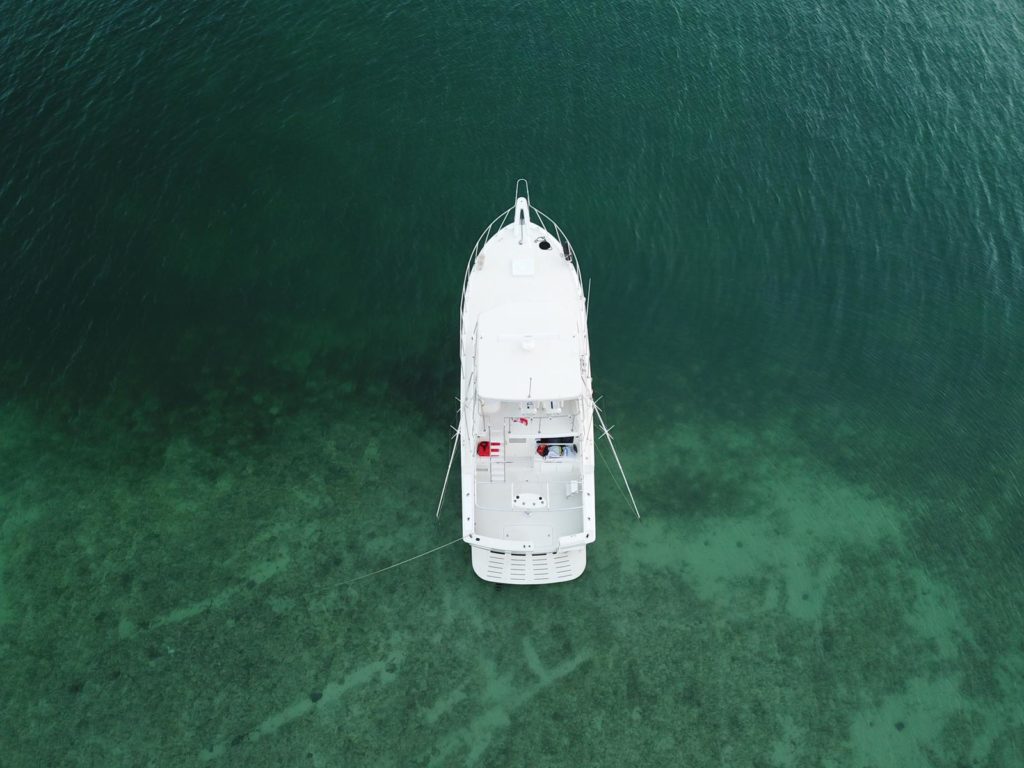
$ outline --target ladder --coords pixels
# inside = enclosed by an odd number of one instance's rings
[[[505,479],[504,440],[504,434],[501,441],[494,441],[493,428],[488,428],[488,439],[490,446],[490,459],[489,463],[490,471],[490,481],[493,483],[504,483]]]

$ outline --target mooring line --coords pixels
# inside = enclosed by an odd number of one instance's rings
[[[462,541],[462,536],[447,543],[438,546],[432,549],[414,556],[379,569],[342,582],[318,589],[308,591],[307,594],[316,594],[345,586],[395,568],[443,549]]]

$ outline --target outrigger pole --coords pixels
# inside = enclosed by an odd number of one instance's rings
[[[641,519],[638,507],[629,485],[628,480],[618,456],[609,428],[605,424],[601,410],[597,405],[596,401],[592,401],[595,413],[596,413],[603,432],[602,436],[607,438],[609,446],[610,447],[621,474],[637,519]]]
[[[454,441],[439,502],[435,516],[436,519],[439,519],[439,515],[445,498],[445,494],[454,458],[459,447],[461,433],[461,429],[457,429],[453,438]]]

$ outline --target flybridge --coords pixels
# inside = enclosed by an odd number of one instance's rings
[[[553,304],[513,302],[483,312],[479,317],[475,342],[479,397],[499,400],[564,399],[581,397],[585,388],[581,368],[581,336],[579,311]]]

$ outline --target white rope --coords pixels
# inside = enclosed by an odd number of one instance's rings
[[[461,537],[427,551],[401,561],[362,575],[318,590],[314,590],[309,593],[315,594],[329,590],[339,588],[384,572],[390,570],[448,547],[463,540]]]

